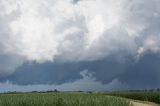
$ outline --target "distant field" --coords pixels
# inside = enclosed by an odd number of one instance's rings
[[[94,93],[93,94],[81,92],[52,92],[48,93],[18,93],[12,94],[14,93],[8,94],[0,94],[0,106],[132,106],[129,102],[124,99],[122,99],[114,97],[109,97],[105,95],[101,95]]]
[[[106,92],[105,94],[113,96],[116,96],[128,98],[132,99],[145,101],[154,102],[160,104],[160,92],[156,91],[158,92],[154,91],[156,92],[151,91],[153,92],[147,91],[149,92],[141,91],[130,91],[132,92],[126,91],[117,91],[115,92]]]

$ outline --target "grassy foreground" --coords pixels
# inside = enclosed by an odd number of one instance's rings
[[[51,92],[49,93],[27,93],[9,94],[0,94],[0,106],[132,106],[129,102],[123,99],[118,98],[114,97],[109,97],[105,95],[99,95],[86,93],[68,92],[61,92],[57,93]]]
[[[125,97],[126,98],[138,100],[147,101],[156,103],[160,104],[160,92],[156,91],[158,92],[154,91],[156,92],[152,92],[148,91],[149,92],[141,91],[131,91],[133,92],[127,91],[117,91],[115,92],[109,92],[105,93],[105,94],[113,96]]]

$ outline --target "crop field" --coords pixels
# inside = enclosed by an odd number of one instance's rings
[[[114,97],[110,97],[105,95],[93,94],[81,92],[61,92],[55,93],[57,92],[42,93],[38,93],[39,92],[35,93],[20,93],[0,94],[0,106],[132,106],[128,100],[127,102],[127,100]]]
[[[134,91],[128,92],[130,91],[118,91],[114,92],[109,92],[105,93],[105,94],[113,96],[125,97],[126,98],[132,99],[145,101],[154,102],[160,104],[160,92],[156,91],[155,92],[151,91],[153,92],[147,91],[149,92],[141,91]]]

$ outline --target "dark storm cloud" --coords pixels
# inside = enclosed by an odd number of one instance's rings
[[[77,79],[81,79],[82,77],[79,73],[82,71],[87,69],[90,73],[94,73],[93,75],[97,80],[102,82],[104,83],[108,83],[117,78],[118,75],[122,73],[126,66],[125,65],[127,64],[117,62],[112,60],[113,59],[106,59],[108,60],[104,60],[85,62],[80,62],[56,63],[49,63],[51,62],[40,64],[34,63],[28,64],[30,63],[27,63],[17,69],[13,74],[4,76],[6,75],[0,77],[0,81],[3,82],[7,81],[7,80],[15,84],[25,85],[30,84],[60,84],[68,82],[72,82],[76,80]]]
[[[80,72],[87,69],[89,73],[94,73],[93,76],[96,80],[103,84],[107,84],[113,81],[118,82],[117,80],[130,86],[130,88],[135,88],[158,87],[160,82],[159,75],[159,66],[160,42],[160,29],[159,31],[160,23],[160,1],[158,0],[102,0],[34,0],[28,0],[24,1],[20,0],[0,0],[0,82],[6,82],[8,81],[14,84],[23,85],[52,84],[56,84],[58,85],[82,79]]]
[[[160,87],[160,59],[159,55],[149,53],[148,52],[145,56],[136,63],[134,63],[127,68],[126,71],[126,72],[119,76],[119,80],[126,83],[131,87],[129,88],[135,89],[139,89],[139,88],[143,89],[148,88],[156,88]]]
[[[34,63],[30,64],[27,63],[17,69],[16,72],[10,75],[1,77],[0,80],[6,82],[4,81],[8,80],[14,83],[15,84],[25,85],[30,84],[59,84],[64,83],[69,81],[73,81],[82,77],[79,74],[80,70],[81,72],[79,65],[75,63],[66,63],[62,64],[50,63],[38,64]]]
[[[79,73],[83,70],[87,69],[89,73],[94,73],[93,76],[98,81],[104,83],[102,84],[107,84],[111,82],[115,79],[118,79],[121,83],[125,83],[128,87],[130,89],[137,89],[142,88],[140,89],[151,88],[156,88],[160,86],[160,70],[159,62],[160,64],[160,58],[158,55],[152,54],[148,53],[150,54],[147,54],[137,62],[131,59],[124,63],[122,63],[118,62],[112,58],[107,60],[103,60],[88,62],[67,63],[49,63],[39,64],[33,63],[31,64],[27,63],[22,66],[22,67],[18,68],[14,74],[7,76],[1,76],[0,81],[3,82],[9,81],[13,83],[13,84],[24,85],[31,85],[38,84],[36,85],[43,84],[51,84],[59,85],[70,82],[74,82],[75,80],[82,79],[82,77]],[[125,88],[120,87],[123,89]]]
[[[80,1],[81,0],[73,0],[73,3],[76,3]]]
[[[15,71],[17,67],[22,65],[23,63],[23,58],[20,57],[15,55],[7,55],[3,53],[1,54],[0,52],[0,76],[3,76],[4,73],[4,75],[11,74]]]
[[[98,80],[104,83],[108,83],[112,81],[113,79],[117,78],[118,75],[122,73],[126,66],[125,65],[127,64],[119,63],[110,59],[107,60],[102,60],[91,62],[85,62],[71,63],[73,62],[67,63],[53,63],[35,64],[37,63],[27,64],[27,63],[22,66],[16,70],[16,72],[8,76],[2,77],[1,76],[1,81],[5,81],[8,80],[14,83],[25,85],[28,84],[46,84],[44,83],[53,84],[59,84],[64,83],[69,81],[73,81],[82,77],[78,74],[82,71],[86,69],[90,72],[94,72],[94,75],[97,79]]]

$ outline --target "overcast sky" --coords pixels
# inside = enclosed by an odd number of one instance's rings
[[[64,90],[94,90],[98,91],[105,90],[136,89],[143,89],[156,88],[160,87],[160,5],[160,0],[0,0],[0,92],[9,91],[21,91],[44,90],[51,90],[55,89]]]

